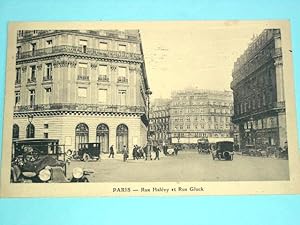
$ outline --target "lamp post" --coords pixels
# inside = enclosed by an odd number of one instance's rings
[[[152,93],[152,91],[148,88],[145,93],[146,93],[147,97],[147,111],[148,123],[147,136],[147,140],[149,143],[150,135],[150,96]]]

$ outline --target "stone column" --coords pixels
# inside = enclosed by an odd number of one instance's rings
[[[27,66],[22,66],[21,69],[21,91],[20,89],[21,97],[20,95],[21,99],[20,105],[27,105],[29,104],[28,97],[28,91],[26,87],[28,77],[27,70],[28,72]]]
[[[111,87],[111,104],[113,105],[117,105],[117,90],[116,86],[117,78],[117,66],[115,65],[110,65],[110,77],[111,81],[110,79]]]
[[[98,89],[97,85],[98,75],[97,69],[98,67],[97,62],[91,62],[91,66],[90,81],[90,92],[91,94],[90,99],[90,103],[93,104],[97,104],[98,102]]]
[[[36,103],[34,104],[44,104],[44,99],[45,91],[42,85],[41,84],[43,81],[44,74],[43,65],[42,63],[38,63],[37,65],[36,76]]]

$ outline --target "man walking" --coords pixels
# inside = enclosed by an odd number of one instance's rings
[[[123,161],[126,162],[128,158],[128,149],[125,144],[123,147]]]
[[[154,160],[157,160],[155,159],[159,160],[159,152],[161,151],[159,146],[154,146],[153,149],[155,153],[155,157]]]
[[[112,144],[110,148],[109,159],[112,155],[112,158],[114,158],[114,151],[113,146]]]

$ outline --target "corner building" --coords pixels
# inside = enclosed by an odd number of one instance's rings
[[[239,144],[242,150],[249,145],[258,148],[266,144],[270,146],[283,147],[286,140],[287,142],[286,127],[285,100],[284,90],[283,67],[281,41],[281,34],[279,29],[265,29],[260,35],[256,37],[242,55],[235,62],[232,75],[233,79],[231,85],[233,91],[234,101],[234,115],[231,120],[238,126],[239,136]]]
[[[79,143],[94,142],[101,142],[101,152],[108,153],[110,145],[114,145],[115,152],[120,152],[123,145],[128,146],[130,151],[135,144],[142,145],[146,143],[148,122],[146,105],[147,99],[145,92],[149,88],[146,74],[140,34],[138,30],[32,30],[32,31],[18,31],[16,57],[15,100],[13,134],[13,139],[36,138],[44,138],[59,139],[60,144],[65,145],[65,149],[77,149]],[[30,123],[28,117],[33,117]]]
[[[232,130],[231,117],[233,113],[232,101],[232,92],[230,91],[204,90],[198,89],[188,89],[180,91],[175,91],[172,93],[170,107],[170,136],[172,143],[176,143],[195,144],[199,138],[207,138],[212,143],[219,141],[223,141],[232,140]]]

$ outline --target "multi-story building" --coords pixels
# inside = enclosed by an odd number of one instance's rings
[[[251,145],[258,148],[262,145],[266,144],[276,146],[283,146],[286,140],[286,126],[285,103],[282,61],[281,34],[279,29],[266,29],[260,35],[255,38],[243,54],[235,61],[232,75],[233,79],[231,85],[233,91],[234,101],[234,111],[233,122],[238,126],[241,150],[247,145]]]
[[[170,123],[169,125],[170,117],[170,99],[156,99],[151,103],[150,116],[150,131],[152,139],[153,140],[157,143],[170,143],[169,135],[170,135],[169,129]]]
[[[233,113],[232,102],[232,91],[226,91],[205,90],[195,89],[187,89],[182,91],[177,91],[172,93],[172,100],[170,106],[170,134],[172,139],[172,143],[185,143],[189,144],[196,143],[199,138],[206,138],[212,143],[217,141],[226,140],[232,140],[232,130],[231,117]]]
[[[123,145],[128,146],[131,150],[133,145],[146,143],[148,122],[147,113],[147,98],[146,91],[149,87],[146,74],[140,34],[138,30],[127,30],[123,31],[113,30],[34,30],[30,31],[19,31],[17,39],[14,119],[13,132],[13,138],[44,138],[59,139],[59,143],[63,145],[68,149],[77,149],[79,143],[88,142],[100,142],[102,152],[108,152],[109,146],[113,144],[118,153]]]

